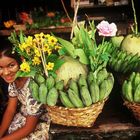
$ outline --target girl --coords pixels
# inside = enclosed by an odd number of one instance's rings
[[[29,89],[28,85],[30,81],[30,77],[20,77],[16,78],[16,74],[19,69],[19,66],[21,63],[20,57],[15,53],[12,52],[12,48],[10,42],[8,43],[7,41],[7,43],[0,46],[0,75],[3,80],[9,84],[8,89],[9,98],[6,110],[5,111],[0,127],[0,140],[45,140],[49,139],[49,137],[48,133],[50,124],[50,120],[43,108],[42,104],[33,99],[31,91]]]

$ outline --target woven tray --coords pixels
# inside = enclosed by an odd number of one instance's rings
[[[92,104],[91,106],[82,108],[70,108],[54,106],[46,106],[49,116],[50,115],[52,122],[52,123],[57,124],[68,126],[86,127],[92,127],[98,116],[102,111],[103,107],[105,103],[105,102],[107,99],[101,102],[95,103],[97,104]]]
[[[135,118],[139,121],[140,121],[140,104],[136,103],[129,102],[125,100],[124,99],[124,104],[133,114]]]

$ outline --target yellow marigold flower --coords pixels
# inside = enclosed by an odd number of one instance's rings
[[[49,56],[52,52],[52,50],[48,48],[47,51],[47,52]]]
[[[34,35],[36,39],[37,37],[39,39],[44,37],[44,33],[42,31],[40,34],[36,34]]]
[[[40,58],[35,56],[32,61],[33,61],[33,65],[39,65],[41,62]]]
[[[26,53],[29,55],[31,55],[31,50],[28,46],[27,48],[25,48]]]
[[[21,43],[23,44],[19,44],[19,49],[20,47],[21,51],[23,51],[28,47],[26,43]]]
[[[53,70],[54,67],[54,63],[48,62],[48,64],[46,66],[47,70]]]
[[[48,44],[44,44],[44,46],[42,48],[43,51],[46,52],[47,52],[49,48]]]
[[[50,36],[50,34],[47,34],[43,36],[46,38],[47,40]]]
[[[28,62],[24,61],[20,66],[20,70],[24,72],[30,72],[30,66]]]
[[[55,46],[55,50],[57,50],[61,49],[61,46],[57,45]]]
[[[39,38],[40,36],[40,34],[35,34],[35,36],[34,34],[35,38]]]
[[[32,46],[33,44],[33,37],[32,36],[28,36],[28,38],[26,40],[26,44],[28,44],[28,46]]]
[[[37,47],[36,49],[35,47],[34,52],[37,57],[40,57],[41,55]]]
[[[39,35],[41,38],[44,37],[44,33],[42,31]]]
[[[51,36],[48,38],[48,44],[52,46],[56,45],[57,41],[57,39],[55,37]]]

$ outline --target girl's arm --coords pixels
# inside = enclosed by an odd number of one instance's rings
[[[18,100],[17,97],[9,97],[8,103],[7,107],[3,116],[2,122],[0,126],[0,137],[2,137],[5,133],[9,127],[14,116],[16,112]]]
[[[21,128],[14,132],[0,139],[1,140],[20,140],[28,135],[32,132],[33,132],[36,126],[38,121],[38,117],[36,116],[27,116],[26,124]]]

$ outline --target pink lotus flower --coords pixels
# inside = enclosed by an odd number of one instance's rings
[[[99,36],[105,36],[103,37],[107,36],[105,37],[111,36],[109,37],[115,36],[117,31],[117,27],[115,23],[113,23],[109,24],[108,22],[103,20],[104,21],[102,21],[97,25],[97,29],[99,34]]]

